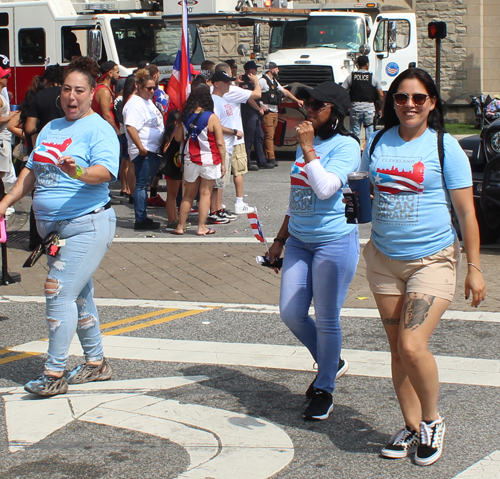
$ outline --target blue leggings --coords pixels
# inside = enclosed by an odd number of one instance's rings
[[[349,286],[354,276],[359,258],[359,237],[357,227],[348,235],[336,241],[317,243],[305,243],[292,236],[287,240],[283,266],[280,300],[280,314],[283,321],[293,333],[308,349],[318,365],[318,374],[313,386],[332,393],[335,388],[335,379],[341,350],[342,336],[340,324],[340,312],[346,297]],[[315,320],[312,319],[308,311],[314,297]]]

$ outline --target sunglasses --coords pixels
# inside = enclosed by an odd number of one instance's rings
[[[149,86],[151,87],[143,87],[146,89],[151,92],[152,91],[153,91],[157,88],[153,86]]]
[[[42,254],[49,254],[54,257],[56,253],[57,254],[60,237],[59,233],[57,231],[53,231],[46,235],[41,244],[39,244],[27,259],[23,265],[23,267],[32,267],[40,258]]]
[[[326,103],[318,100],[314,100],[312,101],[306,102],[304,103],[304,107],[307,111],[309,109],[315,112],[318,112],[323,109],[329,106],[330,105]]]
[[[6,75],[2,77],[0,78],[2,79],[7,79],[11,77],[11,74],[10,73]]]
[[[401,93],[395,93],[393,96],[395,104],[399,106],[404,106],[411,99],[416,106],[420,106],[424,105],[427,99],[431,97],[428,95],[420,93],[413,94]]]

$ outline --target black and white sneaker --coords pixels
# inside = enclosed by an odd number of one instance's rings
[[[319,389],[315,388],[314,393],[308,405],[303,414],[303,419],[309,421],[315,421],[324,420],[328,418],[333,409],[333,405],[332,394],[326,391]]]
[[[220,217],[217,213],[219,212],[210,213],[207,217],[206,223],[209,224],[226,224],[230,222],[227,218]]]
[[[394,459],[403,458],[415,453],[420,442],[419,433],[414,430],[412,431],[407,425],[397,431],[391,438],[389,442],[381,451],[381,456]]]
[[[347,371],[349,369],[349,365],[347,361],[345,359],[341,358],[339,360],[338,369],[336,375],[336,380],[343,376]],[[310,385],[306,392],[306,397],[311,400],[314,395],[314,382],[316,381],[317,375],[313,381]]]
[[[237,215],[229,213],[225,208],[223,208],[217,212],[217,215],[220,217],[228,219],[230,221],[236,220],[238,217]]]
[[[443,441],[446,429],[444,418],[439,417],[438,419],[429,424],[423,421],[420,424],[420,444],[415,455],[415,464],[422,466],[427,466],[434,463],[441,457],[443,448]]]

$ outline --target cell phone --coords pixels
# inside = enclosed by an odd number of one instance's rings
[[[282,268],[282,264],[283,260],[280,256],[280,258],[275,258],[274,264],[273,262],[271,265],[269,257],[259,256],[256,257],[256,262],[261,265],[266,267],[280,269]]]
[[[342,190],[344,198],[348,201],[347,202],[345,207],[345,211],[346,223],[357,224],[359,219],[359,205],[357,197],[355,192],[354,192],[349,188],[343,188]]]

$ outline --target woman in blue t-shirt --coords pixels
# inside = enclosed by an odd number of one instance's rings
[[[116,225],[115,213],[110,204],[108,183],[116,179],[119,163],[119,145],[117,136],[110,124],[93,112],[90,106],[95,85],[94,77],[98,72],[97,62],[83,56],[70,65],[63,83],[60,100],[65,117],[49,122],[38,135],[35,148],[14,187],[0,203],[0,217],[4,215],[7,208],[35,189],[33,204],[39,234],[45,238],[48,263],[48,272],[45,284],[46,314],[49,331],[48,357],[42,374],[24,385],[28,392],[42,396],[51,396],[65,393],[69,385],[110,379],[112,370],[103,353],[98,312],[93,297],[93,276],[113,239]],[[65,379],[64,375],[70,344],[76,331],[84,351],[85,363],[72,370]],[[48,236],[54,238],[49,244]]]
[[[428,347],[429,338],[452,300],[456,288],[460,257],[460,245],[453,227],[450,212],[452,203],[459,221],[468,262],[468,271],[465,282],[465,298],[472,296],[472,306],[477,307],[485,296],[485,284],[480,270],[479,235],[473,202],[471,170],[468,159],[456,140],[444,131],[442,104],[435,83],[424,70],[413,68],[403,72],[394,80],[387,94],[383,115],[385,126],[383,131],[372,136],[363,154],[361,170],[369,171],[374,195],[372,207],[372,236],[364,251],[367,267],[367,278],[375,298],[390,345],[393,382],[405,422],[381,451],[382,457],[403,458],[415,452],[415,463],[423,466],[432,464],[441,456],[445,431],[444,419],[438,414],[437,406],[439,386],[437,365]],[[441,142],[444,150],[442,167],[438,146]]]
[[[332,81],[323,83],[314,88],[305,88],[298,93],[306,100],[307,119],[297,127],[300,147],[291,171],[291,188],[289,208],[278,234],[269,250],[271,264],[280,257],[286,242],[286,252],[284,257],[280,299],[280,314],[282,319],[299,340],[307,347],[318,365],[318,374],[305,394],[310,401],[303,415],[304,420],[326,420],[333,409],[332,395],[336,377],[346,371],[347,365],[340,357],[341,345],[340,311],[357,266],[359,254],[358,226],[346,223],[341,187],[346,183],[348,174],[358,169],[360,158],[359,143],[344,129],[343,122],[350,104],[348,92]],[[309,308],[314,297],[315,321],[309,315]]]

